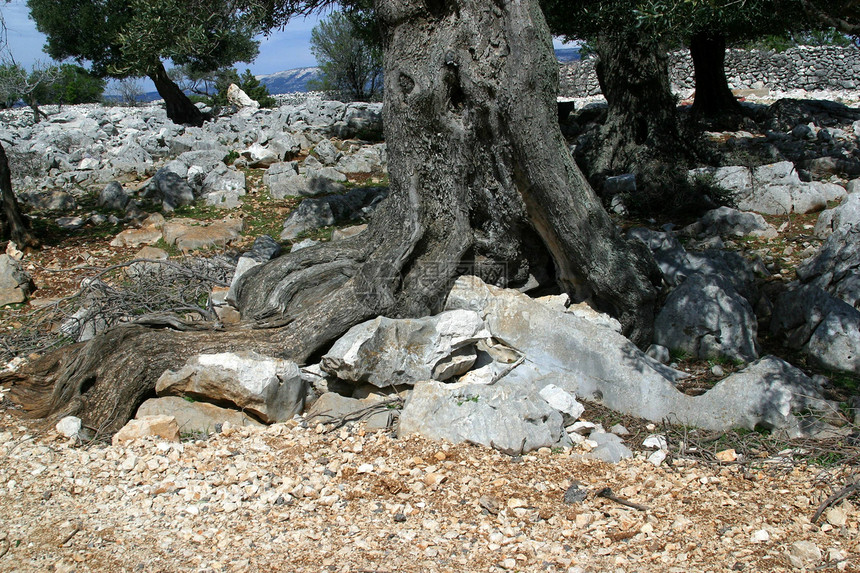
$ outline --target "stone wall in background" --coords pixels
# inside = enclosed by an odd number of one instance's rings
[[[820,90],[847,90],[860,88],[860,49],[853,47],[826,46],[822,47],[799,47],[780,52],[753,50],[728,50],[726,60],[726,71],[731,89],[749,89],[768,88],[775,91],[784,91],[798,89],[809,91]],[[594,58],[587,58],[581,61],[560,65],[560,94],[567,97],[581,97],[601,94],[594,69]],[[692,61],[688,51],[679,51],[670,55],[670,72],[674,91],[690,90],[694,88]]]

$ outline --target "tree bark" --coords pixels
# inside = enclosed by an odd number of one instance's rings
[[[681,143],[675,100],[670,88],[667,51],[664,46],[638,28],[627,26],[601,34],[596,41],[598,57],[596,71],[602,92],[608,103],[607,117],[601,132],[601,138],[588,158],[588,171],[590,176],[637,172],[654,157],[675,159],[680,155],[686,155]]]
[[[389,153],[390,196],[378,209],[365,232],[348,240],[305,248],[249,270],[239,283],[237,298],[245,324],[230,331],[180,333],[129,326],[98,336],[84,347],[66,351],[67,357],[47,356],[15,376],[14,398],[40,415],[76,412],[92,426],[114,431],[152,388],[163,369],[180,367],[189,356],[206,351],[249,348],[302,363],[321,352],[350,327],[373,316],[416,317],[439,311],[452,282],[461,274],[475,274],[496,285],[514,286],[526,283],[530,276],[553,280],[579,300],[587,299],[620,319],[626,333],[641,345],[650,341],[659,271],[643,245],[623,239],[571,158],[559,129],[556,110],[557,68],[550,37],[536,0],[375,0],[384,27],[385,62],[383,119]]]
[[[2,195],[2,216],[0,216],[0,237],[4,240],[11,239],[21,249],[38,247],[39,243],[20,211],[18,203],[14,193],[11,181],[11,172],[4,147],[0,143],[0,195]]]
[[[148,76],[153,82],[159,94],[165,102],[167,117],[177,124],[201,127],[209,117],[198,109],[194,104],[183,92],[176,83],[172,81],[160,60],[153,68]]]
[[[693,114],[697,116],[712,119],[727,116],[738,116],[742,114],[742,107],[730,90],[725,72],[725,59],[726,43],[725,36],[719,33],[700,32],[692,36],[690,44],[690,51],[694,66],[695,94],[692,110]]]

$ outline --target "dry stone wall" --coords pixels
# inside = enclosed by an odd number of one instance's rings
[[[856,47],[825,46],[821,47],[797,47],[780,52],[756,50],[728,50],[726,57],[726,71],[731,89],[748,89],[767,88],[778,91],[799,89],[808,91],[823,90],[848,90],[860,88],[860,50]],[[560,65],[561,95],[568,97],[583,97],[601,94],[594,68],[595,58],[587,58],[581,61]],[[670,72],[673,90],[678,91],[694,89],[693,66],[689,51],[680,51],[670,54]]]

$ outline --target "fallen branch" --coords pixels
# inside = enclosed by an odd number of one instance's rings
[[[812,518],[812,523],[816,523],[823,513],[830,507],[836,504],[850,496],[854,493],[860,491],[860,482],[855,481],[855,483],[849,485],[825,499],[816,511]]]
[[[596,497],[601,497],[640,511],[650,511],[649,507],[632,502],[619,497],[615,496],[610,488],[607,487],[600,490],[596,493]]]
[[[11,543],[8,538],[4,539],[5,543],[5,547],[1,550],[0,551],[0,558],[2,558],[9,550],[11,546]]]
[[[73,536],[81,530],[81,528],[80,524],[79,524],[74,527],[74,529],[58,544],[58,548],[63,546],[72,539]]]
[[[391,412],[402,409],[404,402],[402,398],[397,397],[390,399],[381,401],[366,407],[341,416],[333,416],[326,411],[318,413],[308,418],[308,422],[319,422],[333,425],[325,431],[330,432],[343,426],[350,422],[357,422],[378,413]]]

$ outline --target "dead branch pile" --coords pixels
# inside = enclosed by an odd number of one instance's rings
[[[133,322],[142,317],[153,314],[174,315],[186,321],[215,320],[209,294],[215,286],[228,286],[235,268],[235,264],[225,257],[202,258],[189,257],[178,260],[157,260],[139,259],[105,268],[89,268],[91,275],[81,281],[81,288],[75,294],[25,312],[6,314],[0,318],[0,363],[7,363],[17,357],[26,357],[90,338],[121,322]]]

